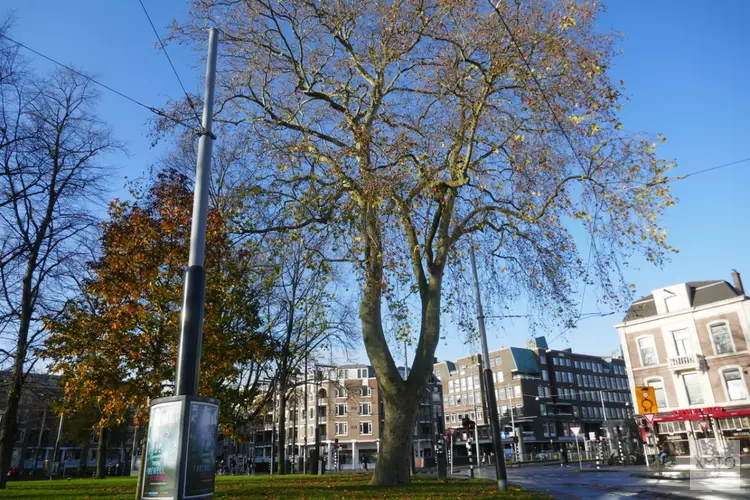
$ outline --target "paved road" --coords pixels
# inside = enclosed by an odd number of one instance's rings
[[[707,500],[730,500],[750,498],[750,471],[743,470],[741,482],[734,479],[716,478],[699,481],[657,479],[631,476],[635,473],[646,473],[646,467],[606,467],[607,472],[594,472],[595,466],[584,465],[584,472],[578,472],[571,468],[564,468],[557,466],[528,466],[508,469],[508,477],[510,483],[532,490],[546,493],[560,500],[580,499],[619,500],[630,498],[645,499],[668,498],[693,498]],[[476,477],[495,478],[494,468],[485,467],[475,470]],[[468,468],[464,467],[454,476],[464,477],[468,476]]]

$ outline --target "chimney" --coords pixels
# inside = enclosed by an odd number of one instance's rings
[[[732,278],[734,285],[734,287],[738,290],[740,294],[744,295],[745,293],[740,274],[736,270],[732,270]]]

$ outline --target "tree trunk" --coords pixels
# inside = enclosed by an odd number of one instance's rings
[[[106,461],[107,449],[108,429],[103,426],[99,433],[99,438],[97,446],[97,457],[96,472],[95,479],[104,479],[106,476]]]
[[[376,206],[366,205],[363,223],[363,233],[365,244],[366,279],[360,306],[360,316],[365,347],[374,369],[383,403],[385,421],[377,466],[371,484],[377,486],[389,486],[410,483],[410,465],[415,421],[428,379],[433,370],[433,356],[439,340],[440,324],[440,306],[443,263],[431,265],[429,278],[422,272],[421,263],[413,265],[422,303],[419,341],[415,350],[413,363],[407,380],[403,379],[392,356],[382,327],[383,253],[381,229]]]
[[[79,478],[83,476],[88,466],[88,456],[90,448],[89,440],[87,438],[87,442],[82,446],[80,460],[79,458],[78,475]]]
[[[286,455],[286,408],[287,404],[286,397],[286,387],[284,383],[280,382],[279,399],[279,416],[278,439],[278,450],[277,454],[278,460],[278,474],[282,475],[286,474],[286,465],[285,461]],[[284,378],[286,374],[282,374],[280,378]]]
[[[405,484],[410,483],[411,469],[411,460],[410,451],[412,447],[416,414],[417,401],[404,395],[398,399],[387,396],[383,397],[384,422],[381,434],[380,450],[374,475],[371,481],[371,485],[382,486]]]
[[[27,344],[33,306],[33,296],[32,283],[33,273],[36,266],[36,249],[29,258],[23,280],[21,304],[21,315],[14,362],[8,387],[5,408],[5,412],[0,425],[0,489],[4,489],[7,481],[7,473],[9,469],[16,437],[18,412],[24,377],[24,365],[27,353]]]

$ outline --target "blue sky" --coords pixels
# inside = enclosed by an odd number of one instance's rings
[[[675,176],[750,157],[750,99],[747,90],[750,79],[750,39],[745,24],[750,15],[750,1],[726,0],[709,4],[695,0],[660,2],[641,0],[610,0],[600,28],[620,32],[623,36],[618,45],[622,52],[612,70],[613,77],[624,80],[630,100],[624,105],[623,122],[628,131],[662,132],[668,139],[660,154],[679,163]],[[156,40],[137,0],[3,0],[0,12],[16,11],[14,37],[45,54],[95,74],[101,81],[147,104],[160,107],[167,98],[179,98],[181,90],[163,55],[155,50]],[[644,264],[626,275],[637,288],[637,295],[645,295],[655,288],[690,280],[729,279],[731,268],[743,272],[750,287],[749,235],[744,202],[750,182],[750,162],[677,181],[672,189],[679,202],[665,218],[671,244],[680,250],[662,270]],[[127,142],[130,156],[110,158],[119,169],[111,183],[112,194],[123,196],[125,179],[139,177],[164,151],[164,146],[151,149],[147,123],[149,112],[109,93],[103,91],[100,112],[118,138]],[[552,347],[571,347],[576,351],[608,355],[618,343],[613,325],[622,315],[587,319]],[[202,64],[197,54],[176,45],[168,48],[188,91],[201,88]],[[490,348],[511,345],[524,345],[530,333],[522,319],[489,328]],[[158,29],[164,34],[168,22],[187,13],[185,0],[144,0]],[[476,351],[478,346],[467,344],[457,335],[449,333],[436,352],[439,359],[453,359]],[[587,290],[583,312],[598,311],[594,289]],[[39,68],[50,68],[49,63],[34,61]]]

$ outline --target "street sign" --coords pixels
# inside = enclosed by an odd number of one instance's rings
[[[578,436],[580,431],[580,427],[578,426],[571,426],[570,429],[573,434],[577,437]]]
[[[596,436],[596,432],[589,432],[589,438],[591,441],[595,441],[597,439]]]
[[[653,425],[655,415],[652,413],[645,413],[642,415],[649,425]]]
[[[638,408],[638,413],[643,414],[641,415],[658,413],[658,407],[655,396],[654,388],[650,386],[636,386],[635,390]]]

